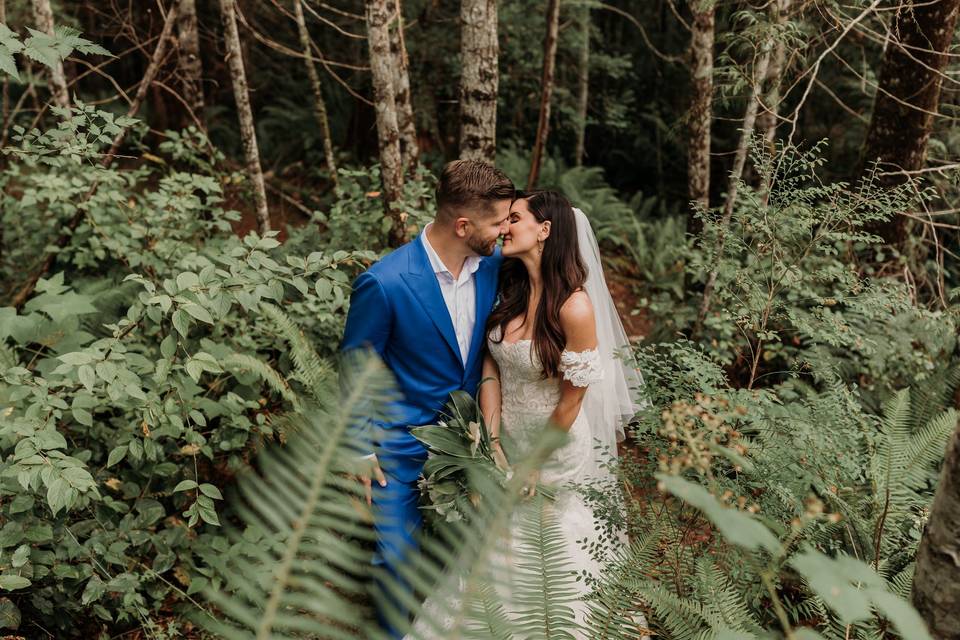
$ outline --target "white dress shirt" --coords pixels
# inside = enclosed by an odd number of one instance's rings
[[[474,275],[480,265],[481,259],[478,255],[465,258],[459,277],[455,279],[453,275],[440,259],[428,240],[427,233],[433,223],[429,223],[421,235],[424,247],[437,279],[454,328],[462,360],[466,364],[476,320],[476,294]]]

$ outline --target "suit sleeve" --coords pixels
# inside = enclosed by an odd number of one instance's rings
[[[370,348],[382,358],[390,335],[393,315],[385,292],[379,280],[371,273],[365,272],[355,279],[341,349],[342,354],[364,348]],[[351,430],[358,434],[368,428],[375,426],[371,420],[362,420],[351,426]],[[346,380],[342,367],[347,366],[349,359],[341,359],[341,396],[346,395],[348,389],[344,388]],[[363,457],[374,457],[372,453]],[[370,450],[366,445],[365,450]]]
[[[343,352],[369,345],[382,358],[390,335],[393,315],[385,292],[379,280],[368,271],[363,273],[355,280],[341,348]]]

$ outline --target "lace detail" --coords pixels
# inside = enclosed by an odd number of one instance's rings
[[[598,349],[594,349],[576,352],[566,350],[562,352],[559,368],[564,380],[570,381],[574,386],[585,387],[603,380],[604,374]]]

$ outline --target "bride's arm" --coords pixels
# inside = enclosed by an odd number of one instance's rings
[[[501,416],[501,404],[502,400],[498,365],[487,351],[484,356],[481,380],[478,397],[481,412],[493,441],[494,458],[498,465],[505,469],[508,465],[502,450],[500,442]]]
[[[581,290],[571,295],[560,309],[560,323],[566,337],[565,350],[577,354],[597,348],[596,323],[592,304],[588,296]],[[576,380],[570,380],[563,376],[561,382],[561,397],[549,420],[550,424],[565,431],[569,431],[579,412],[588,387],[575,384]]]
[[[478,398],[484,421],[492,437],[499,437],[501,404],[501,395],[499,371],[496,363],[489,352],[485,352],[483,361],[481,382],[479,388]]]

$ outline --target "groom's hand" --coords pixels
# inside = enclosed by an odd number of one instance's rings
[[[367,504],[372,506],[372,483],[371,476],[375,479],[381,487],[385,487],[387,483],[384,473],[380,467],[376,455],[371,455],[368,460],[369,466],[366,471],[359,474],[359,477],[364,487]]]

